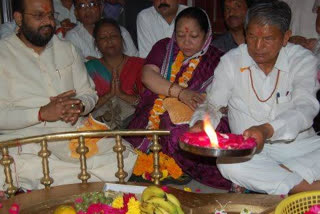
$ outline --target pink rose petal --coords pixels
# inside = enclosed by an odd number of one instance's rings
[[[14,205],[13,203],[10,209],[9,208],[9,213],[12,214],[19,214],[20,208],[18,204],[14,203]]]

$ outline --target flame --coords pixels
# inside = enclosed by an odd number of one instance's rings
[[[206,115],[204,119],[204,129],[210,140],[211,146],[215,148],[218,148],[219,147],[218,140],[216,133],[212,125],[211,124],[210,119],[208,115]]]

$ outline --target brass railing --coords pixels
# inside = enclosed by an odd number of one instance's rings
[[[0,147],[2,155],[0,162],[3,166],[6,179],[5,181],[8,187],[6,191],[10,197],[14,196],[17,191],[17,187],[14,186],[10,166],[14,162],[13,158],[9,154],[9,148],[32,143],[40,143],[41,149],[37,155],[42,158],[43,177],[40,182],[48,189],[53,182],[53,178],[50,177],[49,162],[48,157],[52,154],[48,149],[48,144],[57,141],[68,140],[78,138],[79,142],[79,146],[76,150],[80,155],[79,159],[80,161],[80,172],[77,177],[84,183],[87,183],[89,178],[91,177],[87,170],[86,158],[85,154],[89,151],[85,144],[85,138],[98,137],[115,137],[115,145],[112,150],[117,153],[117,162],[118,170],[114,175],[119,179],[119,183],[123,183],[128,174],[124,170],[124,166],[123,153],[126,149],[122,142],[122,136],[152,136],[152,140],[153,142],[150,148],[154,155],[154,170],[151,176],[154,180],[155,185],[159,185],[162,174],[159,169],[159,151],[162,150],[158,140],[160,136],[169,135],[171,131],[159,130],[116,130],[114,131],[95,131],[73,132],[54,133],[45,135],[35,136],[5,141],[0,142]]]

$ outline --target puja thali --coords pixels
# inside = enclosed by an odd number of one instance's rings
[[[198,155],[209,157],[250,157],[254,155],[256,151],[256,147],[254,147],[250,149],[221,149],[204,147],[196,146],[185,143],[181,141],[179,141],[179,145],[182,150]]]

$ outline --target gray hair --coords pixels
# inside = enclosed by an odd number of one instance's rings
[[[247,28],[250,22],[253,21],[257,22],[258,24],[265,25],[272,25],[277,27],[282,31],[280,32],[284,33],[289,30],[289,28],[291,20],[291,10],[287,3],[280,1],[276,0],[268,3],[258,3],[254,5],[250,8],[249,9],[246,16],[245,24],[245,28],[247,31]]]

